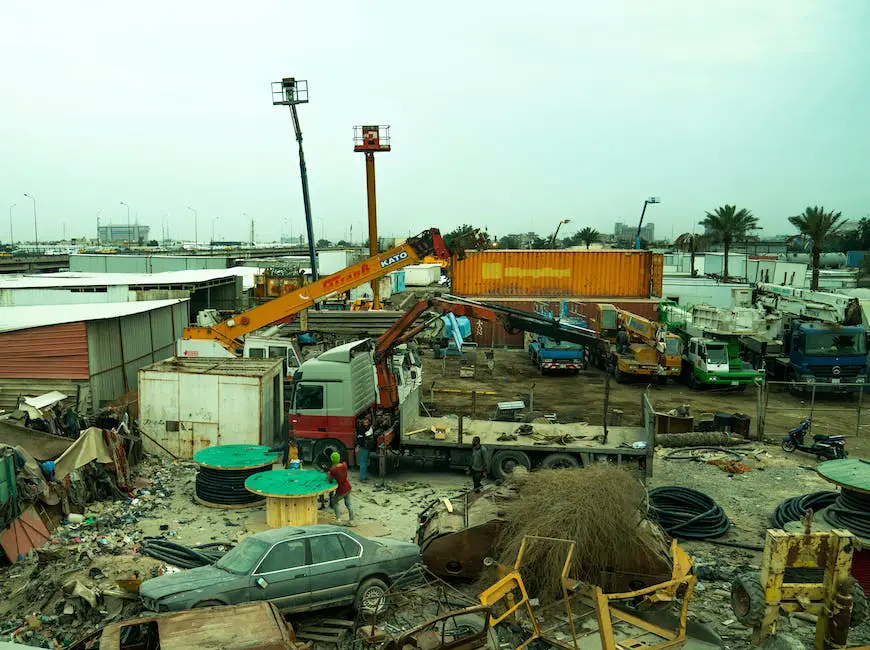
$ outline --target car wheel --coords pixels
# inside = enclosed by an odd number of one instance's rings
[[[387,607],[387,596],[388,588],[385,582],[377,578],[368,578],[358,587],[354,605],[357,612],[367,615],[376,615],[385,611]]]
[[[195,604],[192,608],[204,608],[208,607],[221,606],[224,604],[219,601],[215,600],[208,600],[204,601],[201,601]]]

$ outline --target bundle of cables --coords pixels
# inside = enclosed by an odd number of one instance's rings
[[[838,496],[838,491],[820,491],[787,499],[778,505],[771,516],[771,522],[775,528],[784,528],[787,523],[800,520],[810,508],[816,513],[834,503]]]
[[[682,539],[707,539],[719,537],[729,530],[731,523],[720,506],[708,496],[694,489],[676,486],[656,487],[649,491],[649,515],[671,536]]]
[[[230,545],[218,543],[212,543],[189,547],[174,543],[158,537],[145,537],[139,549],[141,553],[183,569],[187,569],[214,564],[230,549]]]
[[[836,501],[824,511],[823,515],[825,520],[834,527],[846,529],[860,537],[870,537],[870,495],[862,493],[843,487]]]

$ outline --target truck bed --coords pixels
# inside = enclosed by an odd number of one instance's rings
[[[538,436],[574,436],[564,444],[554,441],[547,441],[530,436],[517,434],[517,440],[497,441],[499,434],[513,434],[522,422],[477,420],[466,417],[463,421],[463,447],[470,447],[473,436],[480,436],[482,444],[493,450],[502,448],[539,452],[549,451],[553,452],[564,451],[583,453],[646,456],[649,449],[632,449],[631,444],[649,439],[644,428],[635,426],[609,426],[607,443],[601,443],[597,438],[603,435],[603,427],[581,423],[556,424],[542,423],[530,423]],[[415,423],[414,430],[425,429],[421,432],[402,435],[402,444],[410,446],[458,447],[458,419],[454,417],[420,417]],[[446,440],[435,440],[430,430],[431,427],[447,427]]]

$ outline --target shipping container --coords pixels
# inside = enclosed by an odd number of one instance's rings
[[[320,276],[325,276],[333,274],[356,263],[362,259],[368,256],[368,252],[364,255],[357,249],[343,249],[339,250],[321,250],[317,252],[317,256],[318,272]]]
[[[172,358],[141,368],[138,372],[140,421],[145,452],[163,454],[157,443],[179,457],[190,459],[196,451],[210,446],[230,444],[263,444],[273,446],[280,438],[283,426],[283,375],[281,359]]]
[[[351,300],[373,300],[372,286],[370,282],[365,283],[353,288],[349,291],[349,296]],[[387,300],[392,296],[393,290],[393,280],[388,275],[379,279],[380,299]]]
[[[747,284],[729,283],[721,282],[713,278],[677,276],[663,278],[663,297],[678,303],[682,308],[688,308],[695,304],[707,304],[717,307],[729,308],[737,306],[748,306],[751,301],[751,287]]]
[[[589,251],[508,250],[502,251],[490,250],[472,254],[453,263],[452,286],[454,293],[465,296],[506,297],[546,297],[589,298],[608,297],[645,298],[661,295],[663,256],[647,251],[613,250]]]
[[[857,268],[861,263],[868,251],[848,251],[846,259],[846,266],[852,268]]]
[[[428,286],[438,282],[441,276],[441,266],[438,264],[420,264],[416,265],[409,265],[404,268],[405,276],[405,286]]]
[[[728,257],[728,271],[729,277],[736,278],[745,278],[747,271],[747,255],[743,253],[737,253],[729,252]],[[708,252],[704,256],[704,262],[703,275],[710,275],[721,276],[724,272],[724,253]]]
[[[405,270],[399,270],[388,274],[392,281],[392,289],[393,293],[399,293],[405,291],[406,286],[405,281]]]

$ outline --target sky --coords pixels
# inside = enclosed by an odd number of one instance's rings
[[[390,124],[393,150],[376,156],[380,235],[406,236],[435,225],[445,232],[466,222],[495,233],[552,232],[560,219],[571,219],[562,234],[587,226],[611,233],[616,220],[636,224],[645,197],[658,195],[662,202],[646,210],[659,238],[693,230],[706,211],[728,202],[749,209],[759,218],[763,236],[793,232],[785,219],[812,204],[838,209],[851,219],[870,215],[870,90],[869,3],[864,0],[743,0],[497,1],[423,3],[373,0],[369,3],[260,1],[229,3],[154,0],[146,3],[4,0],[0,5],[0,157],[0,215],[11,206],[15,239],[32,238],[35,196],[40,240],[95,234],[97,221],[126,223],[127,211],[159,238],[165,222],[172,237],[193,240],[195,208],[197,239],[248,239],[253,218],[257,240],[267,241],[305,229],[297,155],[289,109],[271,105],[270,83],[288,75],[309,81],[310,103],[299,106],[316,238],[357,240],[366,223],[364,155],[353,152],[353,125]],[[0,241],[9,241],[8,227],[0,227]]]

